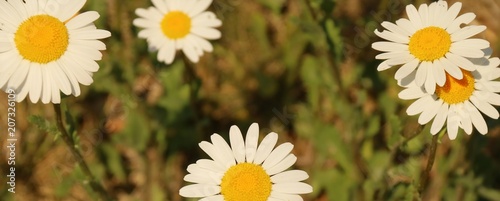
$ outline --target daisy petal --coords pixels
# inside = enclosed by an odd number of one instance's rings
[[[288,171],[282,172],[271,177],[271,181],[274,183],[282,183],[287,182],[285,183],[293,182],[297,182],[305,180],[310,177],[309,176],[305,171],[299,170],[290,170]]]
[[[241,163],[245,162],[245,146],[242,134],[240,130],[237,126],[231,126],[230,131],[230,142],[233,154],[235,159],[236,159],[237,163]]]
[[[448,110],[448,104],[444,103],[446,104],[442,104],[437,113],[435,117],[430,130],[433,135],[438,133],[440,131],[444,124],[447,118]]]
[[[268,157],[264,162],[262,165],[262,167],[266,170],[270,169],[281,161],[290,153],[293,148],[293,145],[290,143],[285,143],[280,145],[270,153]]]
[[[254,123],[249,127],[249,128],[246,135],[245,145],[246,151],[246,162],[251,163],[254,161],[255,154],[256,154],[258,139],[259,132],[259,128],[258,124]]]
[[[265,171],[270,175],[274,175],[283,171],[289,168],[297,161],[297,157],[295,155],[291,154],[290,154],[281,161],[279,163],[268,169]]]
[[[478,34],[483,31],[486,30],[486,26],[478,26],[472,25],[463,28],[457,31],[451,35],[451,39],[453,42],[458,41],[460,41],[471,37]]]
[[[303,194],[310,193],[312,192],[312,188],[310,185],[300,182],[292,182],[288,183],[282,183],[274,184],[271,190],[282,193],[297,194]]]
[[[215,185],[203,184],[193,184],[191,185],[186,186],[182,187],[179,191],[179,194],[184,197],[193,198],[197,198],[202,197],[216,195],[214,194],[220,193],[220,187]]]
[[[417,67],[419,63],[419,60],[415,58],[413,60],[405,64],[400,68],[398,70],[395,75],[395,79],[399,80],[402,79],[407,76],[414,71]]]
[[[277,142],[278,138],[278,134],[271,132],[264,138],[258,147],[258,148],[256,152],[255,158],[253,162],[255,164],[260,164],[266,160],[266,159],[272,151]]]
[[[189,10],[188,15],[191,17],[193,17],[199,14],[205,10],[212,4],[212,0],[198,0],[196,4]]]

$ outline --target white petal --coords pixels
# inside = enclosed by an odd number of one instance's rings
[[[17,12],[23,21],[28,18],[31,14],[32,13],[28,14],[24,3],[21,2],[23,1],[8,1]]]
[[[191,17],[193,17],[203,12],[204,11],[211,5],[212,1],[213,0],[198,0],[193,6],[193,7],[189,9],[188,14]]]
[[[422,25],[424,27],[430,26],[429,25],[429,13],[427,4],[421,4],[419,7],[418,11],[421,19]]]
[[[432,69],[432,65],[429,65],[427,71],[427,75],[426,80],[424,84],[425,88],[425,91],[430,94],[433,94],[435,91],[436,86],[436,82],[434,76],[434,71]]]
[[[435,117],[430,130],[433,135],[438,133],[441,129],[443,126],[445,121],[446,121],[448,113],[448,104],[445,103],[441,105],[441,106]]]
[[[453,104],[450,108],[448,115],[447,122],[447,130],[450,140],[452,140],[456,139],[458,131],[458,127],[460,126],[460,118],[453,108],[452,110]]]
[[[432,63],[431,67],[433,70],[433,76],[435,80],[437,85],[442,86],[445,84],[446,80],[446,76],[445,71],[443,67],[444,66],[441,66],[439,61],[438,60],[434,60],[436,61]]]
[[[187,167],[187,171],[192,174],[197,175],[200,177],[202,177],[207,179],[211,179],[210,184],[220,184],[223,177],[223,174],[218,172],[213,172],[213,171],[201,168],[199,165],[195,164],[191,164]],[[192,175],[189,179],[194,179]]]
[[[223,195],[213,195],[215,196],[209,196],[201,199],[198,201],[224,201],[224,199]]]
[[[483,92],[484,94],[488,94],[487,98],[486,98],[482,100],[486,100],[489,103],[493,105],[500,106],[500,94],[493,93],[489,92]],[[477,90],[476,93],[480,94],[479,90],[478,92]]]
[[[473,21],[476,16],[474,13],[466,13],[456,18],[446,29],[448,33],[453,34],[460,29],[462,24],[467,24]]]
[[[465,104],[467,110],[471,116],[471,119],[473,124],[478,131],[482,134],[486,134],[488,129],[487,126],[487,125],[484,119],[475,106],[474,106],[468,101],[466,101]]]
[[[57,84],[58,88],[66,95],[70,95],[72,91],[71,86],[71,84],[67,77],[64,73],[62,69],[57,65],[53,65],[45,68],[51,69],[50,70],[51,74]]]
[[[297,161],[297,157],[294,154],[290,154],[287,156],[281,161],[279,163],[268,169],[266,169],[266,173],[269,175],[274,175],[278,173],[282,172],[287,169],[291,167]]]
[[[442,18],[435,19],[438,21],[437,26],[445,29],[454,21],[457,16],[461,8],[462,5],[459,1],[451,6],[443,16]]]
[[[169,1],[161,0],[152,0],[154,6],[163,13],[167,13],[169,10],[166,3],[167,2]]]
[[[163,15],[154,7],[150,7],[147,9],[141,8],[137,8],[135,11],[136,15],[147,20],[158,22],[161,22],[162,18],[163,20]]]
[[[423,112],[427,105],[431,104],[436,101],[429,95],[430,96],[425,96],[417,100],[408,107],[406,111],[408,115],[412,116],[420,113]]]
[[[106,45],[102,41],[96,40],[84,40],[70,39],[69,42],[70,44],[74,44],[80,46],[85,46],[96,49],[97,50],[106,50]]]
[[[288,171],[282,172],[271,177],[271,181],[274,183],[280,183],[297,182],[305,180],[310,177],[309,176],[307,173],[307,172],[300,170],[290,170]]]
[[[251,163],[255,160],[254,159],[256,153],[258,140],[259,132],[259,127],[257,123],[252,123],[247,132],[245,141],[246,155],[246,162]]]
[[[214,27],[218,27],[222,25],[222,21],[218,19],[214,13],[209,11],[208,11],[198,14],[198,15],[192,19],[192,26]]]
[[[417,10],[412,4],[406,6],[406,11],[409,18],[409,19],[416,29],[421,29],[423,27],[422,23],[421,18]]]
[[[476,68],[474,64],[469,60],[463,57],[456,55],[452,53],[446,53],[446,57],[448,61],[450,61],[461,68],[466,70],[469,71],[474,71]]]
[[[237,163],[244,163],[245,161],[245,145],[242,134],[240,130],[237,126],[233,125],[230,129],[230,142],[234,157],[236,159]]]
[[[471,134],[473,129],[472,122],[470,118],[470,114],[464,111],[465,107],[463,103],[459,103],[461,104],[456,104],[455,109],[455,110],[460,117],[461,118],[460,120],[461,124],[460,125],[464,130],[467,134]]]
[[[270,153],[268,157],[264,162],[262,165],[262,167],[266,170],[270,169],[281,161],[290,153],[293,148],[293,145],[290,143],[285,143],[280,145]]]
[[[420,87],[410,87],[401,91],[398,95],[398,97],[404,100],[410,100],[420,98],[427,94],[422,91]]]
[[[3,53],[9,51],[13,49],[13,45],[12,47],[11,42],[0,42],[0,53]]]
[[[299,195],[295,194],[279,193],[281,192],[272,191],[268,200],[266,201],[303,201],[302,197]]]
[[[469,58],[481,58],[485,55],[484,54],[481,50],[468,48],[467,47],[461,48],[457,48],[456,46],[452,46],[450,49],[450,52],[459,56],[461,56]]]
[[[71,83],[72,93],[75,96],[79,96],[81,92],[78,81],[73,72],[69,70],[70,68],[66,66],[68,65],[62,60],[55,61],[61,70],[62,69],[64,73],[70,82]]]
[[[138,18],[133,20],[133,24],[138,27],[145,28],[157,28],[159,29],[161,25],[160,23],[153,21],[141,18]]]
[[[69,1],[48,1],[45,7],[44,11],[54,16],[63,22],[64,22],[71,18],[72,17],[83,7],[86,2],[86,0],[73,0]]]
[[[499,112],[491,105],[485,101],[478,98],[475,93],[470,97],[470,101],[482,112],[488,116],[493,119],[498,119],[499,117]]]
[[[99,13],[95,11],[89,11],[78,15],[66,23],[66,27],[71,30],[80,28],[85,26],[93,22],[99,18]]]
[[[392,67],[391,65],[388,65],[387,59],[386,61],[381,62],[377,68],[378,71],[381,71],[386,70]]]
[[[408,44],[409,42],[409,38],[406,36],[401,35],[392,33],[393,32],[386,31],[380,32],[377,30],[375,30],[374,33],[378,36],[386,40],[398,43],[404,44]]]
[[[372,44],[372,48],[376,50],[387,52],[396,51],[400,52],[403,51],[408,51],[409,48],[408,45],[391,42],[388,42],[383,41],[379,42],[376,42]]]
[[[266,160],[266,159],[272,151],[276,144],[278,139],[278,134],[271,132],[264,138],[258,147],[257,152],[256,150],[255,158],[253,162],[255,164],[260,164]]]
[[[381,60],[394,58],[399,57],[404,57],[411,54],[410,53],[409,51],[402,51],[400,52],[387,52],[376,55],[375,59],[377,59]]]
[[[407,19],[403,19],[405,18],[401,19],[400,19],[396,21],[396,24],[407,32],[411,34],[409,35],[413,35],[418,29]]]
[[[81,85],[89,86],[93,81],[92,76],[88,73],[82,68],[78,65],[74,65],[74,62],[70,59],[65,58],[67,57],[61,57],[61,59],[59,59],[65,63],[66,63],[66,68],[68,68],[68,71],[72,73],[75,76],[79,83],[83,84]],[[73,66],[68,64],[72,64],[73,62]]]
[[[427,123],[435,117],[443,103],[444,102],[440,99],[439,99],[435,101],[426,106],[426,107],[422,113],[420,115],[418,119],[418,123],[422,125],[426,124]]]
[[[484,31],[488,27],[481,25],[480,26],[474,25],[470,25],[472,26],[467,26],[457,31],[451,35],[451,40],[455,42],[456,41],[460,41],[471,37],[478,34],[479,33]]]
[[[184,175],[184,180],[188,182],[204,184],[218,185],[218,183],[213,180],[210,176],[202,174],[189,174],[185,176]]]
[[[99,30],[88,30],[75,32],[71,32],[70,35],[70,39],[80,39],[84,40],[101,39],[107,38],[111,36],[111,34],[110,32],[106,30],[102,30],[98,29]]]
[[[387,60],[388,64],[392,66],[397,65],[405,64],[414,60],[415,60],[415,57],[414,56],[410,54],[411,55],[407,55],[403,57],[394,58]]]
[[[53,74],[51,71],[52,68],[44,67],[46,68],[41,68],[42,72],[43,85],[41,93],[41,97],[42,103],[47,104],[50,102],[53,96],[60,96],[60,94],[58,86],[56,86],[57,82],[53,79]]]
[[[411,33],[402,28],[395,24],[390,22],[385,21],[381,23],[382,26],[388,30],[396,34],[397,34],[409,37],[410,35],[411,37]]]
[[[466,39],[459,41],[453,43],[451,47],[451,48],[455,47],[456,48],[472,48],[480,50],[487,48],[491,45],[490,44],[487,40],[474,38],[472,39]],[[484,57],[484,52],[483,55]]]
[[[41,67],[39,64],[35,64],[33,62],[30,66],[28,77],[30,89],[29,96],[31,102],[33,103],[37,103],[40,98],[42,90],[43,85],[43,81]]]
[[[188,57],[188,59],[194,63],[197,63],[199,60],[199,56],[194,46],[190,40],[185,40],[185,43],[182,48],[183,53]]]
[[[210,196],[220,193],[220,186],[204,184],[194,184],[186,186],[182,187],[179,191],[179,194],[184,197],[192,198],[196,198]]]
[[[213,50],[213,46],[206,40],[200,37],[193,34],[189,34],[187,37],[187,39],[192,41],[200,47],[201,47],[201,49],[207,52],[212,52]]]
[[[159,48],[158,56],[157,56],[159,61],[163,61],[167,64],[171,64],[173,61],[175,57],[176,50],[175,49],[175,42],[171,40],[165,40],[165,45],[164,43],[160,49]]]
[[[13,51],[10,51],[15,54],[8,53],[0,54],[0,55],[4,56],[2,55],[8,56],[5,63],[2,65],[0,65],[0,69],[5,68],[4,70],[0,70],[0,88],[2,88],[8,83],[10,78],[14,74],[18,67],[20,67],[20,64],[22,60],[18,54]],[[23,79],[21,78],[14,78],[17,79]],[[3,61],[5,60],[0,60]]]
[[[427,72],[429,69],[430,62],[425,61],[420,64],[420,65],[417,69],[416,75],[415,78],[415,82],[417,85],[418,86],[423,86],[426,80],[428,72],[427,74]]]
[[[283,193],[294,194],[304,194],[311,193],[313,189],[312,188],[309,184],[304,183],[300,182],[292,182],[290,183],[278,183],[273,185],[272,187],[272,191],[275,191]]]
[[[192,27],[191,32],[192,33],[197,35],[206,39],[214,40],[215,39],[219,39],[221,36],[221,32],[218,30],[213,28],[207,27]]]
[[[15,72],[14,72],[9,80],[9,87],[16,88],[18,88],[27,77],[30,69],[30,63],[26,60],[22,60],[20,64],[18,66]]]
[[[227,143],[221,136],[217,134],[213,134],[211,137],[212,143],[216,149],[218,153],[219,157],[220,155],[224,166],[227,167],[228,167],[232,166],[236,164],[234,157],[232,153],[233,153],[230,147]]]
[[[23,101],[25,99],[29,92],[29,86],[26,86],[29,84],[27,79],[21,84],[20,88],[16,89],[16,101],[19,102]]]
[[[206,141],[203,141],[199,143],[199,147],[211,158],[216,162],[220,164],[221,166],[225,166],[225,164],[223,164],[223,160],[219,154],[214,146],[210,143]]]
[[[213,160],[207,159],[200,159],[196,161],[196,164],[201,168],[209,170],[213,172],[222,172],[226,171],[226,168],[222,166],[218,163]]]
[[[452,63],[446,58],[443,57],[438,60],[435,61],[437,61],[437,65],[440,65],[444,67],[445,71],[453,77],[459,80],[463,79],[463,74],[459,67],[456,65]]]
[[[395,75],[395,79],[399,80],[402,79],[407,76],[414,71],[417,67],[419,63],[419,60],[415,58],[413,60],[405,64],[401,67],[398,70]]]

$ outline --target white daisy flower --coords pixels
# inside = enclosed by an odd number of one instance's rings
[[[132,23],[136,26],[144,29],[138,33],[140,38],[147,39],[150,49],[154,51],[159,50],[157,59],[170,65],[173,62],[176,50],[182,50],[185,55],[193,62],[198,62],[204,51],[209,52],[213,52],[213,46],[207,40],[219,39],[221,35],[220,31],[214,28],[221,26],[222,22],[218,19],[213,12],[205,11],[211,4],[213,0],[152,0],[154,6],[147,9],[140,8],[136,9],[136,13],[140,18],[135,19]]]
[[[385,60],[378,67],[379,71],[385,70],[397,65],[402,65],[395,74],[395,78],[399,80],[404,78],[416,71],[415,81],[418,86],[424,86],[427,92],[433,94],[436,86],[444,86],[446,79],[445,72],[457,79],[463,79],[461,68],[468,71],[475,71],[475,65],[471,62],[471,58],[482,58],[484,55],[482,49],[489,48],[489,42],[482,39],[468,39],[471,37],[485,30],[486,26],[469,26],[461,27],[462,24],[468,24],[475,18],[475,14],[469,13],[458,16],[462,4],[458,2],[454,4],[449,8],[446,1],[441,0],[428,5],[423,3],[417,10],[415,6],[409,5],[405,8],[409,19],[400,19],[396,21],[396,24],[385,21],[381,24],[385,29],[382,33],[375,29],[375,34],[388,41],[376,42],[372,44],[372,48],[385,52],[376,56],[376,59]]]
[[[81,14],[77,14],[87,0],[74,0],[61,2],[53,0],[31,0],[24,3],[20,0],[11,0],[7,1],[1,0],[0,5],[0,18],[3,25],[0,31],[0,77],[0,86],[3,91],[14,89],[17,94],[17,101],[23,101],[29,93],[30,102],[36,103],[39,99],[44,103],[60,103],[60,91],[67,95],[80,96],[80,84],[89,85],[93,82],[92,75],[99,69],[99,65],[94,61],[100,60],[102,56],[100,50],[106,50],[105,44],[98,40],[111,36],[110,32],[97,29],[93,23],[100,15],[94,11],[89,11]]]
[[[446,72],[446,83],[442,86],[436,86],[436,90],[434,94],[426,93],[424,89],[418,86],[414,81],[407,85],[403,91],[399,93],[399,98],[407,100],[418,99],[409,106],[406,112],[410,115],[415,115],[420,114],[418,122],[422,125],[427,123],[434,118],[431,128],[431,134],[438,134],[446,121],[449,138],[453,140],[457,137],[458,127],[462,128],[467,134],[471,134],[473,126],[482,134],[486,134],[488,130],[486,123],[480,112],[494,119],[499,119],[499,113],[492,105],[500,105],[500,87],[500,81],[493,81],[500,77],[499,58],[494,58],[488,59],[491,54],[491,49],[487,49],[485,58],[479,59],[473,59],[472,62],[477,66],[473,72],[461,70],[463,75],[462,79],[456,79]],[[409,77],[416,76],[413,72]],[[401,84],[405,86],[404,81]]]
[[[312,187],[308,184],[301,182],[309,177],[305,171],[299,170],[292,170],[284,171],[295,163],[297,159],[295,155],[290,153],[293,148],[292,143],[284,143],[273,149],[277,142],[279,136],[273,132],[266,135],[258,147],[259,129],[258,124],[255,123],[250,126],[244,142],[241,132],[237,126],[230,127],[230,147],[220,135],[214,133],[211,137],[212,143],[204,141],[199,144],[202,150],[206,152],[212,159],[200,159],[194,164],[188,166],[187,171],[190,173],[184,177],[185,181],[197,183],[182,187],[179,192],[181,196],[195,198],[202,198],[203,201],[264,201],[287,200],[299,201],[303,200],[299,194],[312,193]]]

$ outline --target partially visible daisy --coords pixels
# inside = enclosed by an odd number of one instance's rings
[[[17,94],[17,101],[23,101],[28,95],[31,102],[35,103],[40,100],[44,103],[60,103],[60,92],[69,95],[80,96],[80,84],[89,85],[93,82],[92,76],[100,67],[95,61],[100,60],[102,56],[100,50],[106,50],[105,44],[98,40],[111,36],[109,31],[96,29],[93,23],[99,16],[98,12],[90,11],[79,14],[78,13],[87,0],[79,0],[65,1],[63,5],[54,0],[44,1],[29,0],[24,3],[20,0],[11,0],[7,1],[1,0],[0,5],[0,20],[3,24],[0,31],[0,80],[0,86],[2,90],[14,89]]]
[[[182,50],[185,55],[193,62],[198,62],[204,51],[209,52],[213,51],[213,46],[207,40],[219,39],[221,35],[220,31],[214,28],[221,26],[222,22],[218,19],[213,12],[205,11],[211,4],[213,0],[152,0],[154,6],[147,9],[140,8],[136,9],[136,13],[140,18],[135,19],[132,23],[136,26],[145,29],[139,32],[139,38],[146,38],[151,50],[159,50],[157,60],[170,64],[174,61],[176,50]]]
[[[423,3],[417,10],[415,6],[409,5],[405,8],[409,19],[398,19],[395,24],[390,22],[383,22],[382,26],[387,29],[382,32],[375,30],[375,34],[390,42],[376,42],[372,44],[372,48],[385,52],[376,56],[376,59],[385,60],[378,67],[379,71],[385,70],[398,65],[402,65],[395,74],[395,78],[399,80],[404,78],[416,71],[415,81],[418,86],[424,86],[428,93],[434,93],[436,85],[443,86],[446,81],[446,77],[445,73],[457,79],[463,79],[462,69],[469,71],[473,71],[476,69],[475,65],[471,62],[471,58],[482,58],[484,55],[482,50],[489,47],[489,42],[482,39],[468,39],[471,37],[485,30],[486,26],[467,26],[461,27],[462,24],[468,24],[475,18],[475,14],[469,13],[458,16],[462,4],[459,2],[453,4],[449,9],[446,1],[441,0],[428,5]]]
[[[299,194],[312,193],[312,187],[308,184],[301,182],[309,177],[305,171],[299,170],[292,170],[284,171],[295,163],[297,159],[295,155],[290,153],[293,148],[292,143],[285,143],[280,145],[274,149],[278,139],[278,135],[273,132],[266,135],[258,147],[259,129],[258,124],[253,123],[248,130],[245,142],[241,132],[237,126],[230,127],[230,147],[227,143],[220,135],[214,133],[211,137],[212,143],[204,141],[199,144],[202,150],[206,152],[212,159],[200,159],[194,164],[188,166],[187,171],[190,173],[184,177],[185,181],[196,183],[181,188],[179,192],[181,196],[195,198],[200,198],[205,201],[248,201],[303,200]]]
[[[499,119],[499,113],[492,105],[500,105],[500,87],[500,81],[493,81],[500,77],[499,58],[489,58],[491,54],[491,49],[487,49],[485,58],[479,59],[473,59],[472,61],[476,67],[472,72],[462,70],[463,78],[459,79],[453,78],[450,74],[446,73],[446,83],[442,86],[436,86],[436,90],[434,94],[427,93],[413,81],[407,85],[403,91],[399,93],[399,97],[406,100],[418,99],[408,107],[407,111],[408,115],[415,115],[420,114],[418,121],[422,125],[427,123],[434,118],[431,128],[431,134],[437,134],[446,122],[449,138],[453,140],[457,137],[458,128],[462,128],[467,134],[472,134],[473,126],[482,134],[486,134],[488,130],[486,123],[480,112],[493,119]],[[415,76],[414,72],[410,76]]]

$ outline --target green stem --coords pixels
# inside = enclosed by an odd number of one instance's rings
[[[69,135],[64,126],[62,121],[62,117],[60,104],[53,104],[56,115],[56,120],[57,126],[61,133],[62,138],[65,143],[76,160],[80,168],[90,182],[90,186],[94,191],[98,193],[102,200],[109,201],[113,199],[109,196],[104,188],[96,179],[91,172],[83,157],[79,151],[77,150],[75,142],[73,138]]]
[[[438,141],[440,134],[435,134],[432,139],[431,145],[429,153],[429,157],[428,159],[426,168],[424,172],[421,177],[420,182],[419,188],[418,190],[421,196],[422,196],[423,192],[427,186],[429,178],[430,173],[432,169],[435,159]]]

